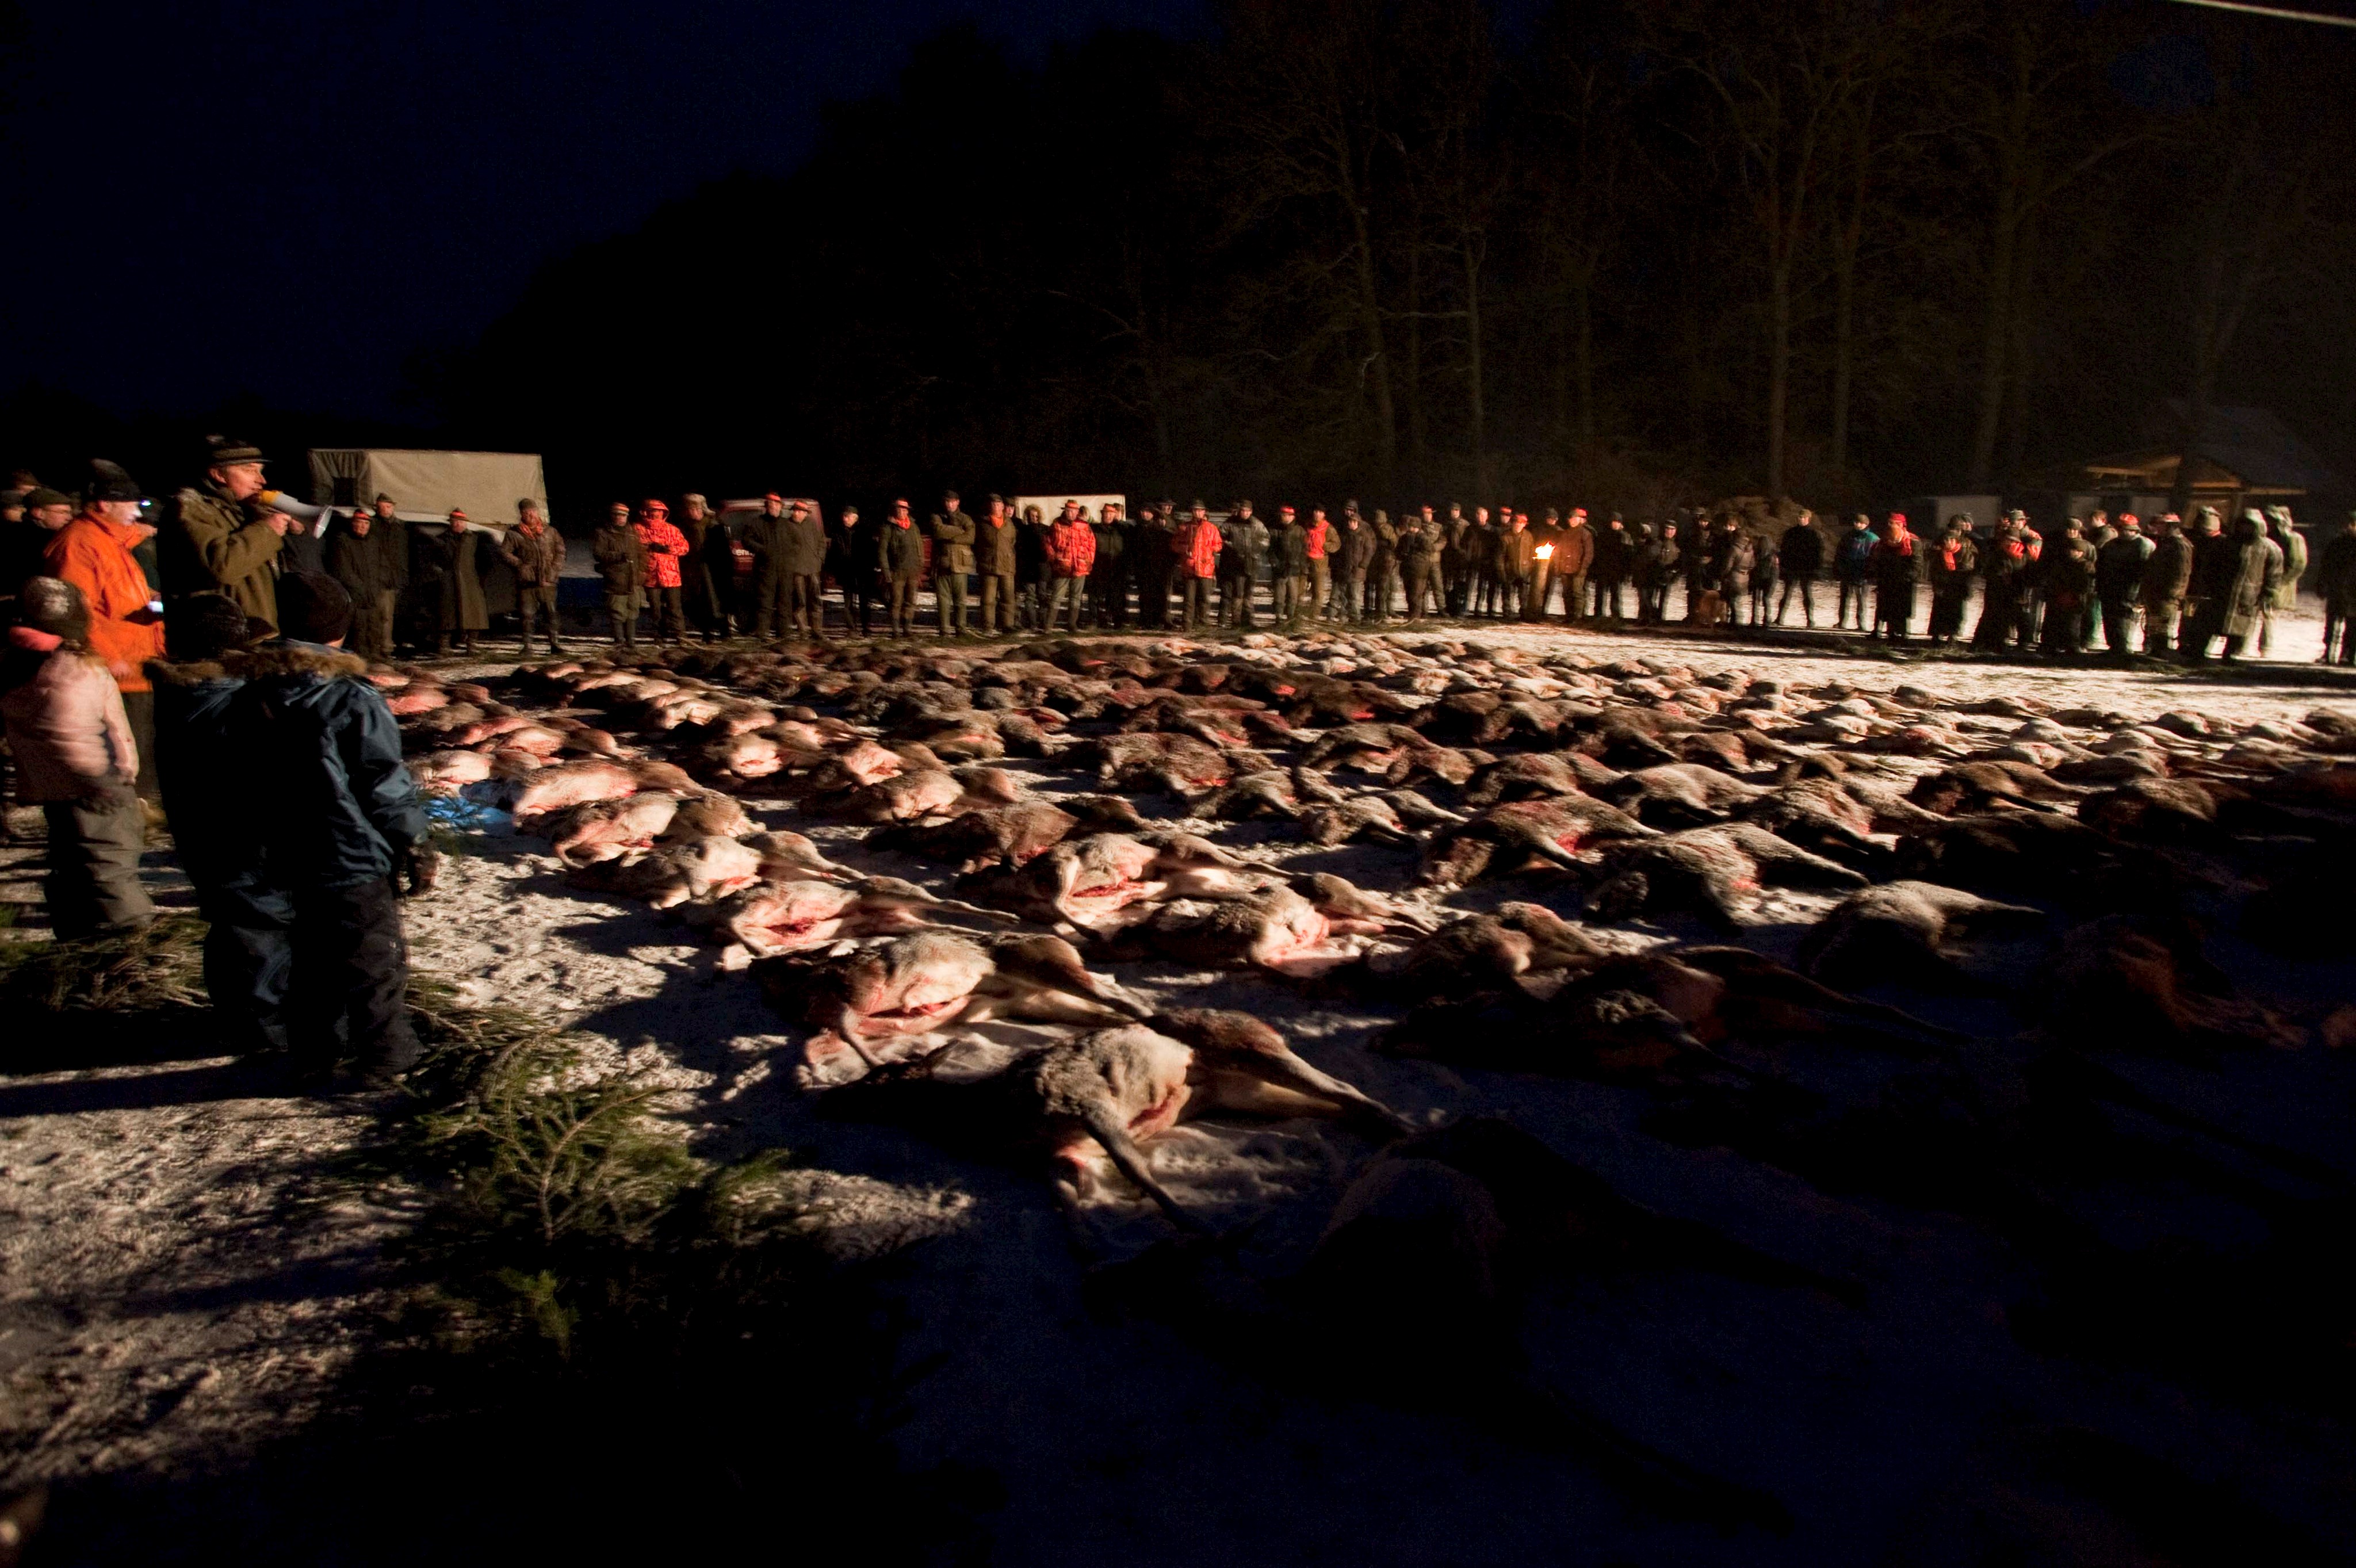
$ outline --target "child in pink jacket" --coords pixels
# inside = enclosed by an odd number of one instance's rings
[[[134,790],[138,756],[119,688],[104,663],[89,648],[90,617],[80,589],[59,578],[35,577],[23,584],[17,625],[9,628],[5,656],[0,656],[0,714],[16,766],[17,799],[42,806],[48,832],[46,897],[55,936],[67,940],[136,930],[153,920],[154,908],[137,875],[145,838],[144,814]]]

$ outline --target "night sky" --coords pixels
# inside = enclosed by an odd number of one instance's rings
[[[964,18],[1028,58],[1114,24],[1180,31],[1202,25],[1198,0],[1035,0],[980,9],[945,0],[860,0],[860,4],[364,4],[130,5],[81,0],[24,0],[26,39],[0,155],[14,166],[15,242],[0,249],[0,292],[14,306],[0,342],[0,389],[37,381],[123,413],[198,411],[244,392],[298,412],[394,416],[409,356],[464,345],[512,301],[538,263],[634,226],[665,201],[729,172],[787,173],[815,145],[821,105],[885,89],[917,39]]]

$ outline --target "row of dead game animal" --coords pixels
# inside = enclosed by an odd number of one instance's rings
[[[2344,878],[2345,831],[2356,793],[2356,723],[2322,712],[2300,725],[2227,725],[2185,711],[2146,721],[2008,698],[1946,703],[1926,691],[1783,690],[1772,681],[1462,645],[1322,639],[1219,650],[1181,644],[1034,644],[993,659],[861,650],[689,655],[666,668],[566,661],[519,670],[499,693],[410,671],[381,673],[426,788],[501,801],[590,887],[644,899],[707,931],[807,1036],[803,1083],[930,1124],[986,1124],[1049,1150],[1081,1194],[1107,1160],[1183,1225],[1196,1222],[1153,1176],[1141,1147],[1185,1115],[1340,1113],[1393,1139],[1408,1121],[1295,1053],[1274,1027],[1244,1013],[1150,1006],[1091,961],[1256,968],[1272,979],[1405,1012],[1378,1042],[1389,1053],[1647,1084],[1703,1125],[1761,1112],[1762,1086],[1804,1080],[1787,1047],[1801,1039],[1876,1053],[1987,1110],[1988,1059],[1957,1035],[1837,986],[1985,987],[1952,945],[1980,931],[2068,927],[2049,947],[2029,1023],[2179,1055],[2302,1037],[2303,1028],[2244,996],[2203,955],[2192,902],[2237,891],[2254,935],[2306,952],[2347,938],[2308,912]],[[1598,928],[1685,913],[1739,938],[1774,886],[1837,894],[1785,966],[1733,942],[1644,946]],[[758,830],[739,800],[789,800],[811,821],[873,825],[865,843],[954,869],[947,893],[841,865],[804,833]],[[1281,866],[1291,840],[1303,850],[1357,841],[1400,854],[1390,890]],[[997,1018],[1067,1029],[1052,1046],[1015,1050],[949,1031]],[[1524,876],[1534,897],[1469,914],[1441,901],[1472,882]],[[1242,854],[1208,837],[1222,822],[1267,822],[1273,834]],[[1059,775],[1086,788],[1047,794],[1015,773]]]

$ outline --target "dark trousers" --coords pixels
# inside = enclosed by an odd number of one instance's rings
[[[1783,582],[1774,617],[1775,624],[1783,624],[1793,596],[1796,592],[1803,608],[1805,625],[1813,628],[1813,575],[1803,574],[1785,577]]]
[[[1466,614],[1472,578],[1470,569],[1460,564],[1452,567],[1443,569],[1446,614],[1452,618],[1462,618]]]
[[[748,626],[755,638],[766,638],[783,635],[792,625],[788,578],[782,570],[774,569],[765,562],[755,575],[748,614]]]
[[[2324,616],[2323,643],[2320,662],[2338,662],[2343,665],[2356,663],[2356,619],[2339,611],[2327,600]]]
[[[889,575],[884,579],[889,631],[894,636],[911,635],[919,579],[914,575]]]
[[[1558,573],[1556,578],[1562,589],[1565,618],[1571,621],[1585,619],[1589,573],[1582,571],[1575,573]],[[1544,614],[1546,606],[1541,602],[1540,614]]]
[[[327,1060],[356,1056],[363,1071],[400,1071],[413,1064],[419,1053],[405,1007],[408,954],[395,891],[390,879],[374,879],[348,887],[297,890],[293,897],[295,918],[292,933],[293,978],[289,996],[290,1043],[296,1053]]]
[[[2173,651],[2178,618],[2181,606],[2180,599],[2165,598],[2147,602],[2144,605],[2144,629],[2143,650],[2148,655],[2165,656]]]
[[[1934,639],[1952,639],[1960,633],[1967,588],[1964,586],[1946,586],[1933,589],[1928,633]]]
[[[355,1058],[362,1073],[397,1073],[413,1065],[420,1052],[406,1010],[408,956],[395,890],[390,879],[376,879],[346,887],[316,887],[247,898],[209,934],[206,959],[207,985],[219,1007],[226,995],[248,1042],[258,1049],[283,1044],[305,1069],[322,1072]]]
[[[820,577],[815,574],[792,574],[786,578],[786,607],[790,628],[812,638],[824,638],[824,613]]]
[[[637,604],[634,594],[608,592],[605,597],[614,642],[619,646],[636,648],[637,642]]]
[[[1013,576],[1010,575],[983,575],[980,580],[980,629],[986,635],[1001,630],[1011,632],[1016,629],[1016,594]]]
[[[1198,629],[1211,611],[1212,579],[1194,575],[1190,572],[1183,579],[1182,596],[1183,626],[1189,630]]]
[[[2075,653],[2082,650],[2083,621],[2081,604],[2049,601],[2040,643],[2041,650],[2050,653]]]
[[[115,783],[76,800],[42,804],[48,836],[45,896],[55,937],[67,940],[126,932],[144,927],[154,918],[154,907],[137,875],[145,843],[145,819],[137,795],[130,787]]]
[[[1250,630],[1254,626],[1253,605],[1253,580],[1247,576],[1223,575],[1219,580],[1220,613],[1219,618],[1221,626]]]
[[[439,582],[412,583],[396,591],[393,619],[393,639],[396,649],[405,649],[422,653],[439,630]]]
[[[878,600],[875,575],[872,570],[854,568],[839,574],[837,580],[842,591],[846,629],[854,626],[862,636],[871,632],[873,612]]]
[[[2179,653],[2193,660],[2205,660],[2215,639],[2223,635],[2224,617],[2222,607],[2208,600],[2193,600],[2179,627]]]
[[[160,790],[155,769],[155,702],[154,691],[123,692],[121,695],[130,730],[134,739],[138,769],[134,789],[140,798],[151,800],[160,800]]]
[[[1050,585],[1043,618],[1043,629],[1053,630],[1056,618],[1069,606],[1068,629],[1076,634],[1087,595],[1087,578],[1058,575]]]
[[[1873,631],[1878,635],[1886,630],[1891,637],[1901,639],[1910,635],[1915,607],[1916,587],[1912,583],[1882,585],[1876,593]]]
[[[1594,579],[1591,584],[1591,601],[1590,615],[1595,618],[1608,618],[1616,621],[1624,618],[1623,581],[1620,579]]]
[[[201,911],[209,923],[202,959],[205,984],[225,1047],[234,1054],[287,1050],[290,1045],[285,1008],[293,968],[293,948],[287,935],[294,924],[294,902],[285,893],[218,886],[192,867]]]
[[[1421,618],[1426,602],[1433,603],[1433,613],[1438,615],[1440,607],[1434,597],[1431,584],[1431,575],[1429,566],[1419,563],[1406,566],[1402,571],[1407,596],[1407,618],[1411,620]]]
[[[370,594],[356,595],[348,648],[369,660],[389,660],[393,652],[393,627],[399,597],[399,590],[385,590]]]
[[[966,574],[944,571],[935,573],[934,583],[940,629],[942,636],[961,635],[969,628]]]
[[[560,651],[557,592],[553,585],[519,585],[517,605],[519,627],[519,645],[528,651],[537,624],[543,629],[551,651]]]
[[[1171,568],[1167,564],[1149,562],[1139,566],[1135,571],[1138,593],[1138,614],[1141,626],[1148,630],[1166,628],[1169,623],[1172,588]]]
[[[1337,595],[1340,604],[1335,618],[1341,620],[1356,621],[1365,619],[1370,604],[1370,596],[1368,586],[1369,574],[1365,568],[1357,568],[1347,574]]]
[[[1972,638],[1974,646],[1987,650],[1999,650],[2014,633],[2020,615],[2021,598],[2019,590],[2008,580],[1989,580],[1984,586],[1981,614]]]
[[[721,583],[733,580],[733,566],[730,577],[716,576],[707,561],[700,564],[682,562],[683,594],[687,610],[707,641],[718,640],[733,632],[733,616],[720,591]]]
[[[685,642],[686,626],[682,589],[677,586],[654,586],[646,590],[653,621],[654,639],[658,645],[669,641]]]
[[[1128,574],[1124,564],[1117,561],[1108,568],[1100,566],[1088,579],[1092,619],[1097,626],[1108,628],[1121,628],[1128,619]]]

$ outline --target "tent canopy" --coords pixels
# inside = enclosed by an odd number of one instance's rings
[[[2164,495],[2172,492],[2180,467],[2180,450],[2173,448],[2155,448],[2094,459],[2083,467],[2086,483],[2110,489],[2135,490]],[[2190,492],[2201,500],[2235,496],[2273,499],[2298,498],[2308,494],[2306,488],[2294,484],[2270,484],[2253,481],[2248,473],[2205,456],[2197,459]]]
[[[313,449],[309,455],[315,503],[345,507],[368,505],[379,492],[390,495],[400,512],[444,517],[453,507],[466,510],[471,522],[502,530],[514,522],[519,499],[533,499],[548,515],[541,457],[530,454],[396,449]]]
[[[1083,516],[1092,521],[1101,520],[1103,505],[1108,502],[1121,505],[1126,512],[1126,496],[1119,494],[1090,494],[1067,493],[1057,495],[1016,496],[1010,499],[1010,515],[1020,519],[1028,506],[1036,505],[1040,508],[1043,521],[1052,522],[1060,517],[1064,501],[1067,499],[1080,503]],[[969,513],[980,517],[987,507],[968,502],[965,507]]]

